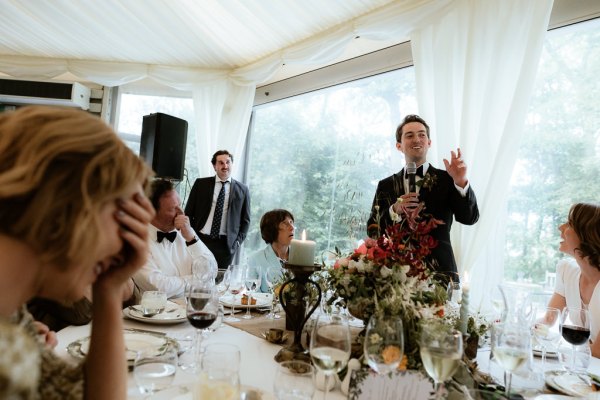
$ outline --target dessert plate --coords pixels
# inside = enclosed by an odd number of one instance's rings
[[[235,306],[237,308],[260,308],[269,307],[272,300],[272,295],[269,293],[256,293],[251,296],[256,299],[256,304],[252,305],[242,304],[242,296],[240,295],[235,296],[235,304],[234,301],[234,297],[231,295],[227,295],[220,298],[220,301],[224,306],[229,307]]]

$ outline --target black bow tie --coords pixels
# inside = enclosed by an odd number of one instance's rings
[[[177,233],[176,231],[168,232],[157,231],[157,242],[160,243],[161,243],[164,238],[168,239],[170,242],[174,242],[175,239],[177,235]]]

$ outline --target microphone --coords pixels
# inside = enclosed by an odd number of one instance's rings
[[[408,182],[408,192],[412,193],[416,192],[416,173],[417,169],[416,164],[415,162],[408,162],[405,169]]]

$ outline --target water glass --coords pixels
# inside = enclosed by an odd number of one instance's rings
[[[152,315],[157,314],[161,312],[165,309],[167,301],[167,296],[165,292],[157,291],[146,291],[142,294],[141,305],[142,311],[144,315]]]
[[[558,354],[561,364],[576,373],[585,373],[589,366],[591,359],[591,350],[589,345],[587,343],[575,347],[575,352],[573,356],[572,348],[564,346],[558,349]]]
[[[243,275],[244,279],[245,288],[247,289],[248,299],[248,306],[245,315],[241,318],[248,319],[253,318],[250,312],[250,308],[253,293],[259,289],[261,284],[261,271],[260,267],[251,265],[247,265],[244,269]]]
[[[540,307],[535,309],[535,318],[532,327],[532,332],[534,337],[541,348],[542,352],[542,371],[545,371],[545,367],[546,355],[548,346],[556,346],[560,340],[561,336],[559,328],[560,310],[556,308],[548,307]]]
[[[239,348],[234,345],[222,343],[215,343],[207,346],[201,361],[201,371],[199,383],[194,389],[194,399],[204,399],[237,400],[240,398],[240,391],[239,371],[241,358]]]
[[[241,265],[230,265],[227,270],[229,273],[229,282],[228,291],[232,294],[231,307],[231,311],[229,316],[223,319],[227,322],[238,322],[241,320],[235,316],[235,306],[237,299],[237,295],[243,291],[245,284],[244,285],[243,266]]]
[[[382,374],[386,374],[397,369],[403,357],[403,350],[404,340],[402,320],[398,317],[382,316],[373,315],[369,320],[366,328],[366,332],[364,340],[364,354],[368,364],[375,372]]]
[[[313,380],[314,368],[306,362],[296,360],[294,361],[287,361],[280,363],[277,367],[274,386],[274,392],[277,400],[311,400],[315,391]]]
[[[133,371],[134,379],[141,392],[145,394],[151,394],[155,392],[169,387],[174,380],[178,362],[177,350],[173,346],[167,345],[159,347],[148,347],[138,351],[135,358]]]

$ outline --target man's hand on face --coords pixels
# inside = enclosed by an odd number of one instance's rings
[[[189,218],[182,211],[177,214],[174,220],[175,229],[179,230],[186,241],[190,241],[195,238],[195,233],[191,227]]]

